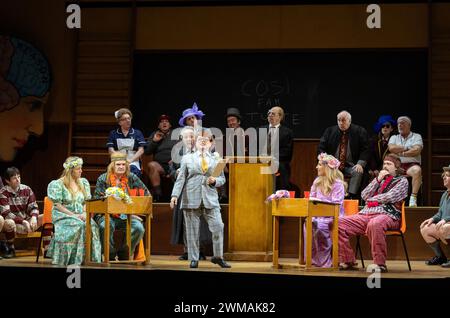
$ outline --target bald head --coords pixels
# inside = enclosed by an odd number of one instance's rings
[[[349,129],[351,122],[351,114],[348,112],[344,110],[344,111],[339,112],[337,116],[337,121],[339,128],[341,131],[345,131]]]
[[[275,126],[279,124],[284,118],[284,110],[280,107],[276,106],[278,107],[272,107],[268,112],[268,121],[271,126]]]

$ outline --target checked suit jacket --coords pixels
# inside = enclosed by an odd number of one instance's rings
[[[208,177],[210,177],[219,161],[214,155],[209,152],[205,153],[209,161],[207,173],[202,173],[200,153],[198,151],[187,154],[182,157],[180,169],[178,176],[173,188],[172,197],[179,197],[182,191],[183,191],[182,201],[177,204],[181,204],[180,209],[195,209],[199,208],[202,201],[204,206],[207,209],[220,208],[218,197],[218,193],[216,188],[220,187],[225,184],[225,177],[223,171],[222,171],[220,176],[216,178],[216,183],[213,185],[208,185],[207,182]]]

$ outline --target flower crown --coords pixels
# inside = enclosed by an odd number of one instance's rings
[[[110,187],[106,189],[105,194],[106,197],[112,196],[114,198],[119,201],[123,200],[126,204],[130,204],[133,202],[132,201],[129,195],[122,189],[118,187]]]
[[[83,165],[83,161],[82,158],[77,157],[69,161],[64,163],[63,165],[64,169],[71,169],[76,167],[81,166]]]
[[[340,164],[340,161],[333,156],[325,153],[320,153],[322,154],[318,155],[318,160],[328,165],[330,168],[335,169],[339,168]]]

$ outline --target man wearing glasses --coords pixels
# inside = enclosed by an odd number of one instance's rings
[[[115,112],[115,116],[118,122],[119,128],[110,132],[109,138],[107,144],[109,155],[117,151],[118,151],[126,154],[128,163],[130,164],[130,171],[140,177],[142,175],[140,163],[140,158],[144,152],[144,148],[147,143],[141,131],[131,127],[132,115],[131,111],[126,108],[122,108]]]

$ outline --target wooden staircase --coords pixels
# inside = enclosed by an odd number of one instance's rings
[[[437,206],[444,189],[441,176],[442,172],[442,167],[450,165],[450,34],[441,34],[432,36],[431,77],[432,88],[431,91],[431,144],[431,192],[430,205]]]
[[[84,9],[83,13],[84,25],[79,31],[77,45],[77,57],[76,84],[72,126],[71,153],[84,159],[83,174],[94,188],[98,176],[105,171],[110,161],[106,144],[110,131],[117,128],[117,123],[114,116],[114,112],[121,107],[129,107],[130,99],[130,92],[129,92],[132,62],[132,34],[130,24],[131,9],[110,9],[104,10]],[[104,19],[112,25],[107,28],[98,23],[97,19]]]

